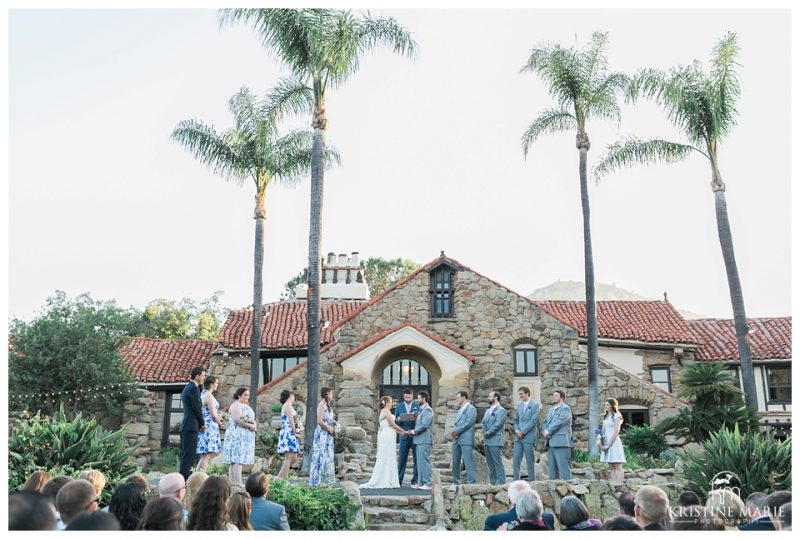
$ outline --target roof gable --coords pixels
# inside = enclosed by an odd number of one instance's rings
[[[211,356],[218,344],[211,341],[158,339],[139,337],[134,337],[117,351],[136,380],[143,383],[184,383],[188,381],[190,372],[194,366],[201,365],[208,369]]]

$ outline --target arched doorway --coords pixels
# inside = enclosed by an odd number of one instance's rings
[[[393,400],[393,406],[403,400],[403,392],[405,388],[409,388],[416,394],[420,391],[427,391],[430,396],[432,392],[431,375],[426,368],[416,360],[409,358],[398,358],[385,366],[380,375],[378,387],[380,396],[391,396]]]

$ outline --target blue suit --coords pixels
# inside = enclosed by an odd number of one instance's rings
[[[403,480],[409,453],[412,453],[413,465],[413,473],[411,483],[415,485],[418,481],[418,471],[417,460],[413,453],[414,444],[412,436],[400,435],[399,440],[398,473],[399,483],[402,485]],[[420,407],[417,402],[412,400],[408,408],[411,411],[407,411],[406,402],[399,402],[395,408],[395,416],[405,413],[419,414]],[[415,422],[407,421],[396,421],[397,425],[402,429],[406,431],[413,430]]]
[[[200,429],[204,427],[204,421],[201,410],[202,408],[199,389],[197,385],[194,381],[189,381],[184,388],[181,394],[181,399],[184,412],[180,427],[180,459],[179,470],[184,479],[188,479],[190,472],[190,468],[195,464],[197,449],[198,438]]]
[[[498,404],[493,410],[491,407],[487,409],[483,417],[482,424],[484,439],[484,449],[490,476],[490,482],[494,485],[500,485],[505,483],[505,473],[501,457],[501,452],[503,445],[503,431],[507,416],[506,411]]]
[[[433,410],[428,404],[421,407],[415,423],[413,431],[414,435],[413,441],[415,448],[415,461],[418,461],[419,477],[419,485],[431,486],[431,468],[429,456],[432,445]]]
[[[457,436],[452,443],[452,472],[454,485],[460,484],[461,476],[460,471],[462,456],[464,461],[465,470],[467,478],[467,483],[471,484],[475,483],[474,465],[472,455],[474,440],[477,412],[475,408],[471,403],[467,402],[463,407],[459,409],[454,426],[454,432]]]
[[[513,480],[520,480],[520,471],[522,456],[524,452],[526,462],[528,481],[535,480],[535,464],[534,447],[537,437],[537,427],[540,405],[529,399],[527,405],[521,401],[516,408],[514,423],[515,434],[513,442]],[[516,434],[518,431],[524,434],[520,440]]]
[[[284,506],[267,500],[262,497],[252,497],[252,507],[250,515],[250,522],[253,530],[284,530],[289,531],[290,529],[286,513]]]
[[[570,449],[573,445],[572,426],[572,416],[570,407],[563,402],[557,408],[551,407],[548,411],[542,426],[542,431],[547,431],[550,435],[547,440],[548,450],[548,463],[549,479],[559,478],[565,480],[571,479],[570,458]]]

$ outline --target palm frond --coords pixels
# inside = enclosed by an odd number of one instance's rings
[[[394,52],[410,59],[415,59],[418,48],[418,44],[413,38],[411,33],[400,25],[394,18],[374,18],[368,11],[361,22],[361,52],[370,51],[381,45],[391,46]]]
[[[606,71],[607,61],[605,54],[608,43],[608,32],[594,32],[587,48],[579,53],[582,76],[586,81],[591,81]]]
[[[192,119],[179,122],[171,134],[171,139],[185,148],[199,161],[210,168],[214,174],[222,175],[225,179],[243,182],[246,176],[241,158],[231,146],[227,145],[223,139],[213,128],[197,120]]]
[[[527,157],[530,147],[540,135],[544,134],[564,131],[570,129],[577,128],[577,120],[575,116],[566,110],[560,109],[547,109],[541,113],[539,117],[530,124],[521,138],[524,156]]]
[[[239,91],[231,97],[228,104],[228,108],[233,117],[235,128],[242,133],[247,133],[254,137],[257,129],[256,122],[259,116],[258,111],[258,104],[256,98],[247,87],[242,87]]]
[[[568,107],[572,108],[585,92],[582,86],[579,70],[579,62],[576,52],[572,49],[565,49],[559,45],[545,44],[532,49],[527,63],[521,68],[521,72],[532,72],[540,76],[548,87],[548,91],[562,108]]]
[[[741,93],[740,84],[736,68],[736,57],[739,51],[736,33],[728,32],[719,42],[714,49],[711,62],[712,67],[709,78],[708,91],[715,129],[716,138],[724,138],[736,124],[736,102]]]
[[[281,78],[277,84],[268,91],[262,103],[265,113],[276,121],[280,121],[286,114],[309,115],[312,113],[314,104],[314,96],[313,89],[308,86],[303,80],[295,78]]]
[[[682,161],[693,151],[703,152],[692,146],[658,139],[644,141],[631,137],[619,142],[609,145],[606,152],[594,170],[594,178],[599,178],[609,173],[620,169],[638,164],[667,163],[673,163]]]
[[[274,141],[269,153],[270,157],[270,170],[283,184],[294,184],[305,176],[310,175],[313,137],[313,133],[307,130],[295,130]],[[336,148],[328,146],[323,157],[326,168],[334,164],[341,164],[341,156]]]

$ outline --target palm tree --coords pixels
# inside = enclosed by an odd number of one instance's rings
[[[629,138],[611,145],[594,172],[599,177],[627,166],[658,162],[673,163],[687,159],[690,155],[699,154],[709,161],[711,172],[711,188],[714,198],[718,235],[726,271],[742,372],[742,378],[746,405],[753,410],[758,410],[754,376],[748,340],[748,328],[741,285],[736,263],[725,194],[726,186],[722,179],[719,166],[718,151],[721,142],[736,124],[736,102],[741,91],[735,61],[738,49],[736,33],[728,32],[718,43],[712,53],[710,73],[705,73],[697,60],[692,65],[675,67],[668,73],[653,69],[642,70],[632,79],[627,97],[634,102],[641,95],[652,99],[665,110],[668,118],[684,135],[689,144],[657,139],[644,141],[634,138]]]
[[[559,106],[544,111],[530,125],[522,136],[522,147],[526,157],[534,141],[543,134],[576,129],[576,146],[579,152],[579,172],[583,226],[587,328],[589,409],[588,440],[592,440],[599,421],[598,380],[598,353],[593,261],[590,226],[590,211],[587,180],[587,155],[591,145],[585,125],[588,119],[594,117],[620,121],[620,110],[616,101],[616,93],[626,86],[628,79],[624,74],[608,71],[605,53],[608,41],[607,33],[595,32],[586,48],[580,51],[573,48],[564,48],[557,44],[546,43],[532,49],[528,62],[522,67],[521,72],[533,72],[541,77]],[[590,454],[595,456],[599,451],[595,444],[589,443]]]
[[[321,221],[324,187],[324,174],[322,159],[328,122],[325,106],[327,88],[339,86],[359,68],[363,54],[382,45],[388,45],[397,53],[413,57],[417,45],[409,33],[392,18],[372,18],[368,13],[364,15],[346,11],[330,9],[224,9],[220,11],[220,24],[243,22],[252,27],[265,47],[290,69],[295,79],[285,81],[276,96],[281,95],[286,107],[295,112],[307,112],[306,96],[312,95],[312,126],[314,131],[311,167],[311,192],[309,246],[309,269],[307,310],[308,348],[307,375],[306,452],[310,454],[316,420],[317,387],[319,372],[320,326],[320,263]],[[302,466],[306,469],[310,460],[306,457]]]
[[[254,217],[256,222],[254,251],[253,310],[251,345],[251,365],[250,388],[252,407],[256,410],[260,352],[260,328],[262,316],[262,295],[264,248],[265,199],[268,188],[275,179],[290,185],[296,183],[307,172],[311,162],[311,147],[312,139],[310,131],[292,131],[280,137],[276,120],[280,115],[279,106],[269,93],[259,101],[247,88],[243,88],[229,100],[228,107],[233,117],[234,126],[221,133],[200,121],[193,119],[179,122],[172,133],[171,138],[180,144],[216,174],[242,185],[248,179],[253,179],[256,189]],[[338,155],[333,150],[329,155],[329,160],[338,161]]]

